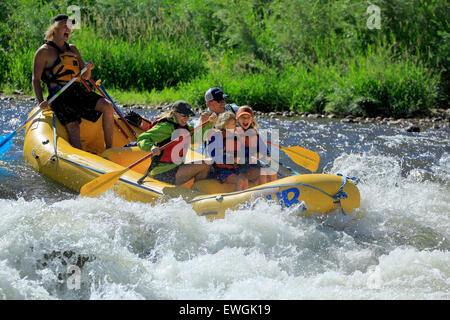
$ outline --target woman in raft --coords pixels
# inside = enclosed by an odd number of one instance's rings
[[[239,146],[235,132],[236,126],[236,118],[234,113],[230,111],[219,114],[214,130],[208,142],[208,152],[214,161],[213,167],[211,171],[211,177],[215,177],[220,183],[228,183],[235,184],[236,191],[244,190],[248,188],[248,180],[245,175],[240,172],[242,165],[238,164],[239,160],[237,154]],[[221,138],[223,142],[219,142]]]
[[[236,131],[239,140],[244,147],[245,153],[245,163],[241,168],[241,172],[245,174],[245,176],[248,180],[255,181],[257,185],[264,184],[273,181],[277,179],[277,175],[275,171],[269,168],[263,168],[257,160],[259,155],[266,159],[266,161],[271,159],[267,155],[267,146],[257,132],[258,124],[255,119],[253,111],[251,107],[245,105],[239,108],[236,115],[238,127]]]
[[[152,162],[149,171],[152,178],[169,184],[178,185],[184,184],[193,178],[199,180],[208,178],[211,165],[206,163],[192,164],[183,164],[181,160],[184,158],[187,148],[191,143],[191,139],[189,136],[183,139],[179,139],[179,143],[175,143],[171,146],[160,151],[160,147],[172,141],[172,133],[178,129],[193,130],[192,126],[188,124],[189,117],[195,115],[190,105],[186,101],[179,100],[172,104],[170,112],[162,114],[151,129],[139,135],[137,140],[137,144],[141,150],[153,152]],[[205,113],[200,116],[201,124],[208,120],[209,114]],[[180,143],[183,144],[181,148]]]

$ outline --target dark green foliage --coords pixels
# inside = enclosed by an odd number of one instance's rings
[[[105,40],[99,38],[93,33],[84,33],[73,39],[86,61],[95,61],[97,66],[95,70],[95,76],[104,80],[111,86],[123,89],[131,89],[146,90],[154,88],[161,89],[174,86],[181,81],[187,81],[204,73],[206,69],[202,52],[193,47],[182,47],[178,44],[166,41],[153,41],[138,43],[128,43],[121,39]]]
[[[59,0],[55,1],[9,0],[0,2],[0,80],[3,87],[13,87],[31,91],[31,68],[34,51],[42,44],[43,34],[55,13],[66,12],[69,5],[78,5],[81,9],[82,29],[74,31],[71,40],[79,49],[86,61],[93,61],[97,67],[92,75],[105,81],[105,86],[128,90],[148,91],[154,102],[171,101],[182,98],[196,105],[204,105],[203,94],[210,86],[221,86],[236,104],[248,104],[260,110],[292,110],[316,112],[330,111],[370,116],[385,115],[399,117],[424,113],[433,106],[448,107],[450,82],[449,77],[450,28],[448,19],[450,8],[447,1],[432,0],[374,1],[358,0],[164,0]],[[380,29],[371,29],[366,25],[369,18],[367,9],[372,3],[381,9]]]

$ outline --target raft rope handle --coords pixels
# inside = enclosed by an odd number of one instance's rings
[[[341,186],[338,191],[332,198],[335,200],[334,203],[338,203],[340,207],[342,215],[347,215],[344,210],[341,203],[341,200],[348,198],[348,197],[347,193],[342,190],[345,186],[348,180],[349,179],[353,181],[356,186],[360,181],[360,179],[356,177],[349,177],[339,173],[337,173],[338,176],[342,176],[342,181],[343,179]]]
[[[56,128],[56,117],[54,111],[53,113],[53,120],[52,118],[53,126],[53,140],[54,152],[54,156],[57,160],[58,157],[57,152],[57,145]]]
[[[272,185],[268,186],[260,187],[252,189],[246,189],[246,190],[230,192],[225,194],[220,194],[223,196],[231,196],[242,193],[258,191],[266,189],[270,189],[282,187],[286,187],[301,186],[308,187],[315,190],[325,194],[326,195],[332,198],[334,197],[330,194],[314,186],[302,183],[289,183],[287,184]],[[199,199],[195,199],[188,201],[188,203],[195,202],[206,199],[212,198],[216,198],[217,195],[212,195],[210,196],[206,196]]]

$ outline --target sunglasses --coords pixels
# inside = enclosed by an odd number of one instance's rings
[[[181,117],[185,118],[189,118],[191,116],[187,114],[183,114],[178,112],[176,113]]]

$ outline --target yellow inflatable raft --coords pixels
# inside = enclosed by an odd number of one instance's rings
[[[327,174],[308,174],[291,176],[241,191],[234,192],[234,185],[223,184],[211,179],[198,181],[189,188],[167,184],[147,177],[141,185],[137,183],[148,167],[149,161],[143,163],[126,172],[112,188],[119,195],[130,201],[137,201],[153,203],[157,201],[166,201],[171,198],[181,196],[190,203],[198,214],[212,219],[224,218],[227,209],[236,209],[259,198],[277,202],[283,207],[289,207],[296,204],[304,203],[305,210],[325,214],[338,209],[348,214],[360,205],[360,194],[352,180],[342,176]],[[84,151],[72,147],[68,141],[68,133],[51,111],[40,114],[27,125],[23,152],[25,160],[37,171],[57,182],[79,193],[82,186],[105,173],[123,169],[149,153],[140,150],[136,147],[129,148],[123,146],[134,140],[133,135],[122,121],[117,118],[113,137],[114,147],[105,151],[103,142],[102,117],[95,123],[83,119],[80,126],[82,143]],[[133,127],[137,134],[142,132],[139,128]],[[36,109],[29,114],[35,113]]]

